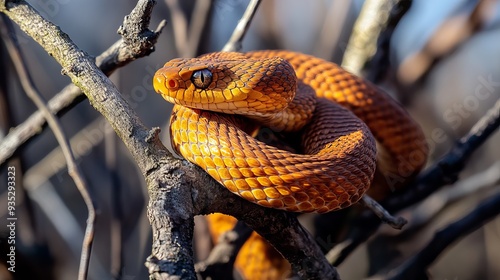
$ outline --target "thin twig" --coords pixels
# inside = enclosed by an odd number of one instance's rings
[[[179,0],[164,0],[169,10],[172,21],[173,31],[175,40],[174,40],[176,48],[177,54],[181,57],[186,57],[186,49],[189,44],[187,34],[188,36],[188,21],[186,15],[180,6]]]
[[[142,29],[137,29],[139,20],[149,23],[149,19],[151,11],[150,5],[153,5],[153,1],[139,1],[131,14],[125,18],[133,19],[124,22],[121,27],[122,38],[116,42],[100,55],[96,59],[96,63],[103,72],[108,76],[112,74],[115,70],[137,59],[148,55],[153,51],[158,37],[167,22],[161,21],[155,31],[151,31],[141,22]],[[14,152],[19,148],[41,132],[45,127],[46,121],[41,112],[37,111],[25,120],[22,124],[11,130],[7,136],[0,143],[0,167],[14,154]],[[56,115],[61,115],[68,111],[86,98],[75,84],[70,84],[54,96],[48,103],[48,107],[51,112]],[[131,17],[134,14],[139,14],[139,16]]]
[[[9,85],[17,83],[14,79],[9,79],[9,73],[12,67],[10,63],[8,63],[9,57],[7,51],[4,47],[0,46],[0,132],[0,141],[7,134],[10,129],[15,124],[13,110],[14,106],[12,96],[8,94],[11,87]],[[20,238],[27,247],[31,247],[36,245],[47,246],[42,239],[34,218],[34,209],[32,201],[27,198],[25,187],[21,187],[16,190],[16,205],[24,204],[23,207],[18,208],[21,216],[23,216],[24,225],[20,225],[20,231],[22,228],[22,234],[20,234]],[[25,170],[24,169],[24,165],[20,156],[15,156],[7,163],[11,166],[15,167],[17,178],[23,178]],[[8,192],[5,192],[0,199],[0,205],[7,205]],[[6,208],[0,210],[0,216],[6,215],[8,209]],[[51,270],[51,268],[47,266],[47,271]],[[48,272],[47,274],[52,274],[52,272]]]
[[[388,279],[393,280],[406,279],[404,280],[420,279],[420,277],[444,250],[461,238],[466,236],[481,227],[496,216],[500,214],[500,192],[498,194],[479,203],[475,209],[459,220],[454,222],[435,233],[433,239],[418,253],[399,267],[390,273]]]
[[[209,19],[210,11],[212,10],[212,6],[213,0],[206,0],[202,1],[196,1],[191,17],[192,19],[189,27],[188,36],[188,41],[189,43],[187,47],[186,54],[188,57],[192,57],[196,55],[203,35],[204,30],[206,30],[207,23]]]
[[[376,201],[369,196],[368,195],[364,195],[360,201],[360,203],[371,210],[376,216],[380,218],[381,221],[387,224],[396,229],[402,229],[402,228],[407,222],[404,218],[400,217],[395,217],[393,216],[386,210]]]
[[[376,52],[370,61],[365,78],[370,81],[376,84],[380,83],[389,70],[390,64],[390,47],[393,33],[402,18],[409,10],[412,4],[412,0],[398,0],[392,7],[388,18],[386,27],[384,29],[380,34],[378,38]],[[409,95],[401,96],[403,98]]]
[[[482,145],[495,131],[500,125],[500,98],[495,104],[470,130],[468,134],[459,140],[451,150],[440,160],[435,163],[418,176],[402,193],[392,196],[387,200],[381,203],[385,209],[394,213],[421,201],[445,185],[454,183],[465,166],[472,153]],[[335,258],[333,265],[338,266],[351,253],[361,244],[367,240],[377,229],[380,224],[380,220],[372,213],[368,212],[357,220],[353,226],[353,233],[350,237],[349,245],[344,248]]]
[[[326,13],[319,33],[317,37],[317,42],[313,43],[314,49],[312,55],[331,61],[333,56],[333,62],[338,55],[343,56],[345,49],[337,46],[340,42],[340,39],[343,34],[344,30],[348,27],[350,15],[352,11],[353,7],[352,1],[331,1],[330,7]]]
[[[58,120],[48,109],[42,97],[38,92],[26,67],[25,60],[22,55],[18,44],[16,38],[10,37],[13,32],[9,32],[8,28],[12,28],[5,15],[1,15],[2,23],[2,34],[9,53],[21,82],[21,84],[26,93],[33,101],[46,119],[64,154],[68,167],[68,171],[79,191],[86,205],[88,214],[87,220],[87,224],[83,241],[78,276],[78,280],[85,280],[87,277],[94,234],[94,229],[96,216],[95,207],[92,197],[89,192],[86,181],[79,167],[75,162],[73,152]]]
[[[110,249],[111,261],[111,274],[114,279],[121,279],[123,268],[123,258],[124,260],[123,251],[123,235],[122,230],[123,214],[121,200],[122,202],[122,186],[118,175],[117,164],[117,155],[116,134],[104,134],[105,156],[106,169],[110,177],[111,191],[110,203],[111,207],[110,238],[111,237]]]
[[[448,205],[452,203],[468,197],[472,194],[495,188],[495,184],[500,182],[500,161],[498,161],[487,169],[483,171],[461,180],[455,183],[453,187],[444,189],[430,196],[415,208],[409,211],[406,215],[409,221],[408,226],[404,229],[409,230],[414,230],[425,225],[435,217]],[[405,216],[405,213],[399,213],[404,216]]]
[[[191,57],[195,56],[203,31],[207,21],[212,2],[212,0],[197,1],[191,15],[191,21],[188,28],[188,20],[186,15],[180,6],[179,0],[164,0],[169,9],[173,27],[176,50],[179,57]]]
[[[251,21],[256,12],[258,7],[262,0],[251,0],[246,9],[242,17],[239,21],[230,38],[221,51],[228,52],[232,52],[241,50],[242,46],[242,42],[245,35],[249,27]]]

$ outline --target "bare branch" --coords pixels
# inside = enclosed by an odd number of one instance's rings
[[[242,17],[239,21],[232,35],[229,40],[225,45],[222,50],[226,52],[232,52],[241,50],[242,46],[242,41],[249,27],[251,21],[256,12],[261,0],[251,0],[246,9]]]
[[[336,269],[327,262],[322,251],[312,237],[302,226],[296,218],[296,214],[268,208],[261,207],[252,203],[248,202],[224,189],[228,196],[221,201],[225,202],[211,205],[210,211],[232,215],[239,220],[243,221],[259,234],[267,240],[289,261],[295,274],[302,279],[340,279]],[[217,201],[222,198],[217,197]]]
[[[393,33],[400,21],[410,8],[412,4],[412,0],[399,0],[392,6],[386,26],[379,36],[377,42],[377,48],[375,53],[369,62],[370,66],[366,74],[366,79],[375,83],[379,83],[388,72],[390,65],[390,51],[389,51]],[[400,97],[404,99],[404,96]]]
[[[370,209],[375,215],[381,219],[381,221],[387,224],[396,229],[402,229],[402,228],[407,222],[404,218],[400,217],[394,217],[377,202],[369,196],[368,195],[364,195],[360,201],[361,204],[366,207]]]
[[[357,75],[360,75],[365,63],[375,54],[377,46],[377,39],[382,30],[385,26],[389,17],[389,12],[396,3],[402,0],[366,0],[363,5],[362,9],[354,25],[352,34],[349,40],[341,66],[351,72]]]
[[[7,20],[5,15],[1,15],[2,22],[1,29],[6,46],[21,82],[23,88],[26,93],[32,100],[43,114],[54,134],[64,154],[68,167],[68,171],[79,191],[86,205],[88,214],[87,224],[83,241],[78,278],[80,280],[85,280],[87,277],[94,234],[94,229],[96,216],[94,203],[87,186],[87,183],[79,167],[75,162],[73,152],[58,120],[48,109],[42,97],[36,89],[31,77],[26,68],[25,60],[22,55],[19,47],[15,38],[12,38],[12,27]]]
[[[415,208],[408,211],[407,215],[410,224],[404,229],[409,230],[414,229],[422,226],[426,224],[438,215],[439,212],[452,203],[468,197],[472,194],[488,189],[492,189],[496,187],[495,184],[500,182],[500,160],[484,171],[463,179],[455,183],[453,187],[444,189],[430,196]],[[401,215],[406,216],[402,212]]]
[[[494,196],[481,202],[475,209],[465,216],[457,221],[452,223],[444,228],[435,233],[431,241],[418,253],[399,267],[390,273],[387,279],[394,280],[403,279],[407,280],[416,279],[421,279],[421,276],[440,254],[447,248],[461,238],[466,236],[481,227],[496,216],[500,214],[500,192]]]
[[[154,1],[139,1],[133,12],[127,17],[132,20],[124,21],[120,29],[123,38],[116,42],[109,48],[96,58],[96,63],[103,72],[108,76],[112,74],[117,68],[124,66],[138,58],[149,55],[154,49],[158,37],[165,24],[165,20],[160,23],[154,32],[148,30],[144,21],[149,19],[151,11],[149,7]],[[16,150],[44,129],[46,121],[41,112],[37,111],[16,128],[12,129],[9,133],[0,143],[0,166],[4,164],[13,154]],[[52,114],[61,115],[86,98],[75,84],[70,84],[52,98],[48,103],[48,107]],[[139,25],[145,29],[137,29],[138,22],[143,22]],[[138,37],[141,39],[133,39],[133,37]],[[138,15],[132,17],[133,14]]]

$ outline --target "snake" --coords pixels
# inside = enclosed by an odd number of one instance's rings
[[[174,104],[170,121],[170,134],[172,145],[184,158],[200,167],[231,192],[249,201],[262,206],[294,212],[309,212],[324,213],[345,208],[355,203],[367,192],[378,173],[382,174],[384,188],[392,190],[404,181],[418,173],[426,161],[428,150],[422,130],[418,124],[399,103],[372,83],[350,73],[334,63],[310,55],[284,50],[267,50],[244,53],[230,52],[216,52],[193,58],[178,58],[169,61],[154,74],[153,87],[167,101]],[[300,140],[300,153],[278,148],[255,138],[256,132],[263,128],[267,128]]]

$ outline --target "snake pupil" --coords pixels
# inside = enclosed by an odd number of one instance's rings
[[[210,84],[212,80],[212,73],[207,69],[201,69],[203,70],[198,70],[193,72],[191,79],[191,80],[196,87],[200,89],[204,89],[208,87]]]

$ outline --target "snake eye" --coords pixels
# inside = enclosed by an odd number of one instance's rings
[[[212,81],[212,73],[207,69],[201,69],[203,70],[198,70],[193,73],[191,77],[191,80],[196,87],[200,89],[204,89],[208,87]]]

